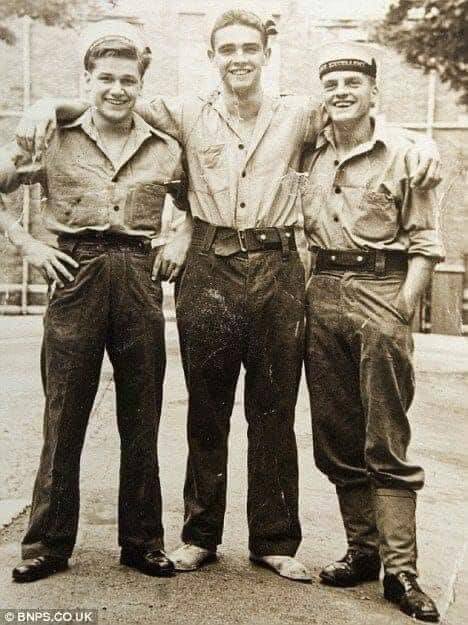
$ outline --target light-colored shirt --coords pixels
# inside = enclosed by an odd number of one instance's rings
[[[138,110],[148,122],[175,137],[184,146],[188,181],[188,196],[192,215],[214,225],[232,227],[240,230],[253,227],[290,226],[296,224],[300,215],[299,185],[302,177],[298,170],[304,141],[314,140],[324,124],[321,109],[305,97],[264,95],[252,135],[247,142],[242,138],[235,118],[227,112],[222,94],[215,94],[211,97],[171,98],[156,98],[150,105],[138,104]]]
[[[335,146],[332,126],[326,127],[320,134],[314,150],[304,157],[303,170],[309,174],[308,181],[304,181],[301,190],[306,233],[312,245],[329,249],[382,249],[406,251],[411,254],[420,254],[440,260],[445,256],[438,227],[438,202],[435,192],[412,189],[408,178],[407,155],[413,144],[400,129],[387,127],[376,119],[372,139],[357,146],[340,161]]]
[[[64,125],[55,133],[50,145],[40,163],[33,163],[29,154],[23,151],[13,142],[0,150],[0,192],[9,193],[23,184],[41,183],[46,200],[43,204],[43,218],[46,228],[56,234],[77,234],[87,231],[110,231],[122,234],[151,238],[156,237],[160,231],[162,210],[167,190],[165,185],[172,180],[180,180],[182,175],[181,160],[181,148],[173,138],[151,127],[134,112],[132,128],[122,151],[119,163],[115,167],[105,153],[105,147],[93,122],[91,108],[74,122]]]

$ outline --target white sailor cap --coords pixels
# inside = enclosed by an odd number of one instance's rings
[[[366,44],[349,41],[333,41],[325,44],[316,49],[317,58],[319,66],[319,77],[321,78],[326,74],[335,71],[358,71],[376,79],[377,71],[377,67],[376,58],[379,52],[376,47]]]
[[[135,47],[139,56],[149,58],[151,54],[151,51],[146,40],[141,22],[127,18],[107,17],[103,19],[89,24],[85,28],[81,33],[80,38],[80,56],[86,67],[86,61],[93,48],[102,43],[107,41],[111,42],[120,41],[128,43]]]

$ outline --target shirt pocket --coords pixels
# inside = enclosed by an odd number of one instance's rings
[[[355,234],[365,240],[376,242],[385,242],[393,239],[397,236],[398,230],[399,211],[396,200],[389,192],[383,189],[378,191],[366,189],[362,189],[360,193],[360,200],[358,204],[358,209],[353,224],[353,230]]]
[[[131,229],[138,230],[149,230],[159,232],[161,225],[161,217],[167,190],[165,185],[156,183],[142,183],[136,185],[128,191],[125,208],[125,212],[127,224]]]
[[[226,191],[229,187],[229,167],[226,144],[219,143],[217,144],[210,144],[197,149],[197,157],[200,167],[200,180],[197,180],[198,177],[192,175],[193,181],[193,185],[196,190],[202,190],[209,193],[215,194]]]
[[[78,180],[65,174],[61,174],[52,177],[48,182],[48,188],[47,209],[58,222],[68,226],[79,227],[103,225],[107,223],[108,219],[107,214],[108,194],[106,190],[100,190],[84,189]]]

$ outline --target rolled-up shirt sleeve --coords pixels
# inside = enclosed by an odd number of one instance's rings
[[[408,253],[412,255],[418,254],[430,257],[439,262],[443,261],[446,256],[439,225],[439,203],[436,193],[432,190],[426,191],[410,188],[408,180],[403,181],[405,188],[401,213],[402,223],[402,228],[407,234],[409,241]]]
[[[7,194],[12,192],[19,188],[22,184],[33,184],[40,181],[42,170],[40,163],[33,163],[30,154],[19,147],[15,141],[14,141],[0,147],[0,193]]]

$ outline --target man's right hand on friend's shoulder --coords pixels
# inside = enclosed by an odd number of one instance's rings
[[[18,145],[32,155],[33,160],[40,160],[57,126],[56,113],[56,101],[49,99],[41,99],[25,111],[16,129],[16,138]]]

